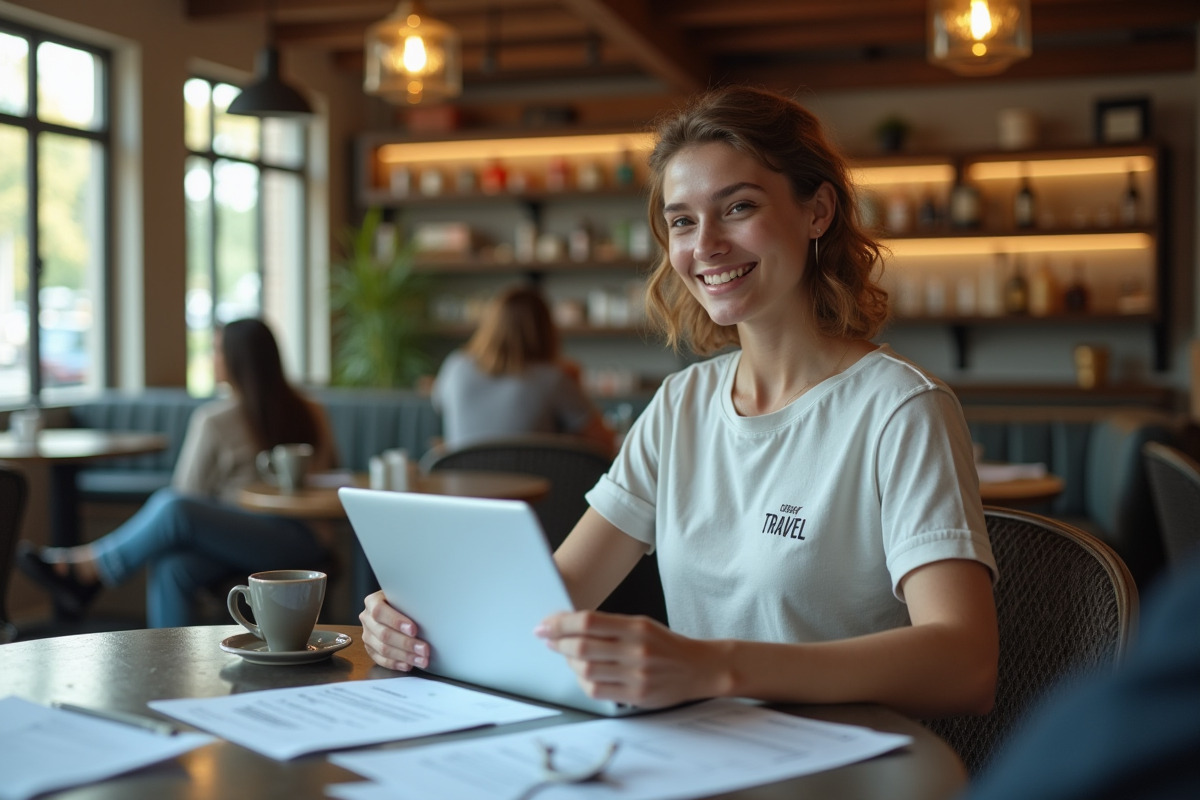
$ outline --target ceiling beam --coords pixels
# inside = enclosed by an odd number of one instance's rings
[[[650,75],[681,91],[692,92],[702,88],[707,84],[711,66],[692,48],[685,45],[681,32],[665,19],[654,15],[647,0],[563,0],[563,5],[577,14],[604,38],[636,56]]]
[[[960,77],[919,57],[899,57],[870,60],[828,59],[797,62],[791,65],[752,66],[732,69],[728,79],[732,81],[747,81],[790,90],[804,88],[820,91],[891,88],[910,86],[981,85],[1000,82],[1195,71],[1196,45],[1194,38],[1178,37],[1160,41],[1041,49],[999,75],[982,77]]]

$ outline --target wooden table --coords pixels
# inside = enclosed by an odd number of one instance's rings
[[[365,487],[369,484],[365,475],[356,474],[332,480],[327,476],[313,475],[309,485],[297,492],[285,493],[276,487],[259,481],[239,490],[238,501],[244,509],[310,519],[341,519],[346,515],[336,491],[343,485]],[[549,480],[539,476],[517,473],[458,470],[440,470],[418,476],[415,491],[420,493],[469,497],[522,500],[532,504],[545,497],[551,488]]]
[[[152,699],[211,697],[272,688],[388,678],[402,675],[373,665],[361,644],[361,629],[355,626],[319,626],[351,635],[355,642],[326,661],[296,666],[267,666],[248,663],[219,649],[220,640],[243,630],[233,625],[108,632],[18,642],[0,647],[0,696],[11,694],[46,705],[54,700],[157,717],[145,704]],[[941,800],[958,796],[967,783],[962,763],[946,743],[918,723],[887,708],[872,705],[780,706],[789,713],[911,735],[915,739],[910,746],[871,760],[779,783],[722,795],[725,799],[779,800],[803,797],[905,800]],[[223,740],[167,762],[89,786],[44,796],[96,800],[170,800],[188,798],[284,798],[302,800],[323,798],[325,785],[361,780],[360,776],[333,765],[320,753],[281,763]],[[378,747],[405,747],[585,720],[591,716],[569,710],[561,716],[515,725],[428,737]]]
[[[0,460],[20,463],[25,468],[46,469],[49,492],[49,544],[56,546],[70,546],[80,543],[82,527],[77,476],[78,470],[90,462],[111,457],[144,455],[164,450],[168,445],[167,436],[157,433],[65,428],[42,430],[33,443],[19,441],[9,433],[0,434]],[[62,616],[62,610],[56,605],[56,616]]]
[[[344,485],[367,487],[368,479],[364,474],[341,475],[318,475],[311,476],[309,485],[297,492],[286,493],[274,486],[260,482],[243,487],[238,494],[238,503],[244,509],[317,521],[345,521],[346,514],[336,490]],[[521,500],[532,503],[544,498],[551,490],[550,480],[530,474],[465,470],[438,470],[431,473],[418,475],[416,491],[420,493],[484,498]],[[355,536],[349,536],[349,543],[351,567],[349,583],[349,610],[355,615],[362,610],[365,597],[379,588],[376,578]]]
[[[1003,481],[980,482],[980,493],[983,503],[995,505],[1030,505],[1048,501],[1061,494],[1064,488],[1064,483],[1061,477],[1049,474],[1039,478],[1019,478]]]

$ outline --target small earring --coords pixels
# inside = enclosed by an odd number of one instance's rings
[[[814,258],[815,266],[819,266],[819,243],[820,239],[819,236],[816,238],[814,238]]]

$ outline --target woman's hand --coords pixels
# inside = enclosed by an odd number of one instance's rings
[[[647,617],[612,614],[594,611],[578,611],[551,616],[534,631],[545,640],[550,648],[566,656],[582,687],[589,696],[645,708],[660,708],[691,700],[722,695],[729,684],[723,642],[690,639],[675,633],[656,621]]]
[[[416,638],[418,631],[415,623],[389,605],[382,591],[378,591],[365,598],[365,609],[358,615],[363,627],[363,642],[367,652],[377,664],[390,669],[407,672],[414,667],[425,668],[429,665],[430,649],[428,643]]]

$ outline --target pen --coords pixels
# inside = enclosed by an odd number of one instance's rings
[[[169,723],[160,721],[134,714],[112,710],[105,710],[86,707],[63,702],[53,702],[53,707],[101,719],[142,728],[157,734],[170,736],[178,733],[178,729]]]

